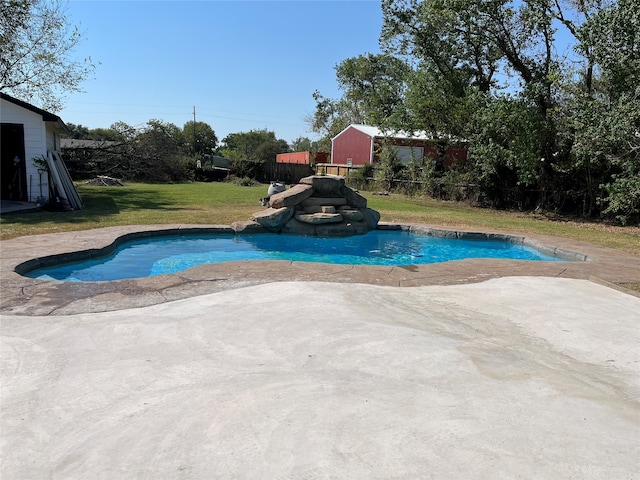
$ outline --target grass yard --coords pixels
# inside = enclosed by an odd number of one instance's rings
[[[621,250],[640,256],[640,227],[636,226],[625,227],[603,223],[550,215],[536,214],[528,212],[500,211],[473,207],[460,203],[439,201],[423,197],[408,197],[396,195],[385,196],[365,195],[368,199],[368,206],[379,211],[384,221],[393,222],[422,223],[451,227],[470,228],[480,231],[504,231],[523,234],[532,233],[563,237]]]
[[[215,183],[163,184],[129,184],[123,187],[103,187],[79,185],[78,189],[85,205],[82,210],[67,212],[37,212],[7,215],[0,220],[0,240],[35,234],[88,229],[111,226],[137,224],[217,224],[228,225],[237,220],[247,220],[252,214],[261,210],[258,200],[266,194],[267,186],[243,187],[227,183]],[[640,256],[640,227],[623,227],[606,225],[602,223],[578,221],[519,212],[507,212],[475,208],[456,203],[438,201],[422,197],[407,197],[399,195],[382,196],[367,192],[361,192],[368,200],[368,205],[381,213],[382,221],[391,222],[420,223],[490,231],[498,230],[519,233],[536,233],[569,238],[618,249]]]
[[[35,212],[24,214],[14,214],[2,218],[0,225],[0,239],[43,233],[90,229],[103,227],[123,225],[167,224],[171,223],[186,224],[229,224],[237,220],[247,220],[249,216],[262,208],[257,201],[266,194],[267,186],[241,187],[228,183],[209,183],[167,184],[128,184],[123,187],[105,187],[78,185],[78,190],[84,204],[84,209],[68,212]]]

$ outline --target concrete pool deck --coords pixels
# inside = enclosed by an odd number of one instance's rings
[[[104,246],[133,227],[37,236],[2,242],[2,306],[0,313],[0,478],[14,478],[348,479],[488,478],[563,479],[638,478],[640,471],[640,298],[604,285],[640,281],[640,260],[632,255],[554,238],[536,237],[536,241],[587,255],[587,262],[552,263],[473,260],[406,268],[356,267],[281,262],[200,267],[178,275],[96,284],[69,284],[31,280],[14,274],[15,265],[34,257]]]
[[[39,235],[2,241],[0,249],[0,312],[32,315],[65,314],[106,311],[145,306],[242,287],[273,282],[292,281],[320,281],[406,287],[432,285],[450,285],[479,282],[493,278],[522,275],[567,278],[590,279],[611,284],[640,283],[640,257],[616,250],[556,237],[526,235],[527,239],[550,248],[573,252],[586,256],[588,261],[554,263],[485,259],[475,259],[426,265],[417,265],[402,267],[377,267],[334,265],[298,262],[265,262],[247,261],[197,267],[177,274],[118,281],[89,283],[52,282],[26,278],[14,271],[16,266],[35,258],[106,247],[120,237],[134,232],[179,229],[205,228],[201,225],[154,225],[115,227],[73,232]]]

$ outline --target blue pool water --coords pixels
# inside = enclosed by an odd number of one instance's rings
[[[546,261],[564,261],[559,258],[546,255],[530,247],[503,241],[473,240],[440,238],[397,230],[376,230],[366,234],[344,238],[321,238],[279,234],[234,235],[228,234],[195,235],[189,234],[151,237],[130,241],[120,246],[111,255],[79,262],[63,264],[31,271],[25,275],[32,278],[71,281],[107,281],[175,273],[195,266],[233,261],[256,260],[279,260],[357,265],[374,265],[393,266],[425,264],[472,258],[491,258]]]

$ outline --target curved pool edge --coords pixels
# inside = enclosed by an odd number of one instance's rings
[[[175,228],[156,230],[145,230],[130,232],[117,237],[110,243],[101,247],[48,255],[34,258],[24,262],[15,266],[14,271],[21,275],[25,275],[31,271],[61,263],[80,261],[102,257],[110,254],[123,244],[129,241],[153,237],[161,235],[196,234],[227,234],[231,235],[240,234],[248,234],[248,232],[236,233],[231,227],[223,226],[211,226],[213,227],[195,228],[197,227],[185,228]],[[266,233],[266,230],[254,233]]]
[[[130,241],[155,237],[161,235],[205,234],[236,235],[262,234],[277,235],[262,228],[245,228],[241,230],[236,230],[231,226],[212,226],[206,227],[172,228],[160,230],[144,230],[127,233],[117,237],[109,244],[99,248],[94,248],[41,256],[26,261],[15,266],[14,271],[21,275],[26,275],[31,271],[62,263],[81,261],[107,256],[116,250],[120,246]],[[472,231],[454,230],[449,230],[421,225],[390,223],[381,223],[376,230],[401,230],[434,237],[467,240],[501,241],[530,247],[546,255],[569,261],[588,261],[587,255],[572,251],[546,245],[523,236],[501,233],[488,233]]]
[[[429,235],[434,237],[447,238],[454,238],[464,240],[473,240],[504,241],[533,248],[546,255],[563,259],[569,261],[589,261],[588,255],[575,251],[548,245],[539,241],[525,236],[506,233],[497,233],[479,232],[468,230],[450,230],[441,228],[422,225],[408,224],[396,224],[390,223],[378,225],[378,229],[405,229],[413,233]]]
[[[170,231],[210,231],[237,234],[227,225],[155,225],[108,227],[99,229],[31,236],[2,241],[0,300],[0,312],[30,315],[66,314],[117,310],[144,306],[258,284],[283,281],[321,281],[345,284],[356,283],[406,287],[428,285],[451,285],[479,282],[492,278],[514,276],[541,276],[589,279],[594,277],[610,284],[640,283],[640,257],[621,251],[557,237],[532,234],[523,235],[511,232],[480,233],[467,229],[457,229],[435,225],[380,222],[380,229],[406,229],[421,233],[468,236],[487,235],[504,235],[539,249],[541,245],[559,254],[570,252],[583,257],[587,261],[558,263],[485,259],[476,259],[403,267],[381,267],[310,264],[296,262],[250,261],[201,266],[177,274],[109,282],[88,282],[76,283],[38,280],[25,277],[16,272],[16,267],[38,258],[72,254],[78,251],[97,252],[117,242],[119,237],[153,235]]]

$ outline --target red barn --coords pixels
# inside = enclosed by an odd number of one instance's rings
[[[392,132],[386,133],[376,127],[364,125],[350,125],[332,139],[332,146],[331,163],[335,164],[358,165],[380,162],[379,149],[385,144],[394,149],[399,160],[408,164],[413,158],[421,164],[427,161],[437,161],[441,158],[438,146],[439,141],[431,136],[424,133],[409,135],[403,132]],[[442,158],[445,168],[456,162],[465,160],[467,156],[467,150],[463,143],[457,142],[452,145],[448,144]]]
[[[312,165],[316,163],[322,163],[327,162],[328,154],[324,152],[318,152],[314,153],[307,151],[301,152],[294,152],[278,154],[276,156],[276,163],[284,163],[303,164]]]

